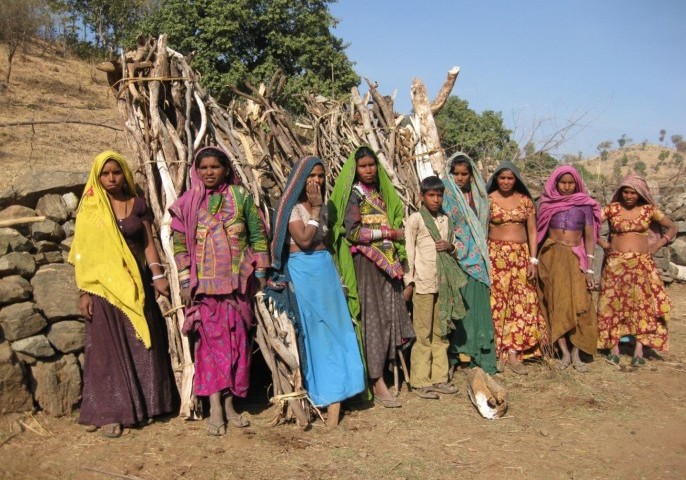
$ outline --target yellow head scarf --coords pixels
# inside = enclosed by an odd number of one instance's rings
[[[118,153],[111,151],[106,151],[99,154],[95,159],[79,205],[75,227],[75,233],[69,256],[69,262],[75,266],[76,283],[80,290],[102,297],[125,314],[130,320],[138,337],[148,349],[151,345],[150,333],[144,314],[145,297],[141,275],[135,258],[119,229],[107,194],[100,181],[100,174],[107,161],[114,160],[119,164],[124,174],[126,185],[132,194],[136,192],[132,174],[125,159]]]

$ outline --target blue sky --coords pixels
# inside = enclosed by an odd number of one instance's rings
[[[396,111],[407,113],[412,109],[409,90],[413,77],[422,77],[433,99],[451,66],[457,65],[462,68],[452,93],[468,101],[475,111],[493,110],[502,112],[507,127],[514,131],[513,138],[522,144],[532,136],[539,144],[555,130],[569,123],[569,119],[582,117],[571,138],[553,153],[595,155],[597,145],[606,139],[615,142],[624,134],[638,144],[646,139],[651,143],[659,143],[659,129],[667,130],[667,144],[672,133],[686,136],[686,3],[682,0],[510,0],[340,0],[329,8],[339,22],[333,33],[349,44],[346,52],[359,75],[378,82],[380,91],[387,95],[397,88]]]

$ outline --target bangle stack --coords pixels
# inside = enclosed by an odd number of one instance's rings
[[[532,265],[536,266],[540,263],[539,262],[538,258],[534,257],[530,257],[529,260]]]
[[[306,225],[314,226],[317,230],[319,227],[319,223],[317,220],[311,219],[307,221]]]

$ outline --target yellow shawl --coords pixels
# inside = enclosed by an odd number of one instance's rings
[[[132,174],[125,159],[118,153],[111,151],[106,151],[99,154],[95,159],[80,202],[76,219],[75,233],[69,256],[69,262],[75,266],[76,283],[80,290],[102,297],[125,314],[130,320],[138,337],[148,349],[151,345],[150,333],[144,314],[144,289],[138,264],[119,229],[107,194],[100,182],[100,174],[106,162],[114,159],[121,167],[129,190],[132,194],[136,192]]]

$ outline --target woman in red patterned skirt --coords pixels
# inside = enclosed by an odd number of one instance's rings
[[[512,372],[522,375],[528,374],[521,360],[541,355],[540,344],[546,337],[547,328],[540,311],[535,284],[537,261],[536,222],[535,209],[531,196],[515,166],[510,162],[503,162],[492,175],[487,187],[490,203],[490,219],[488,243],[492,271],[491,304],[495,330],[496,350],[499,360],[505,363]]]
[[[645,181],[641,177],[630,175],[622,180],[609,205],[604,208],[602,214],[603,221],[607,220],[610,228],[610,240],[601,239],[598,243],[606,252],[602,277],[598,313],[598,348],[610,349],[607,359],[619,365],[619,339],[626,335],[634,336],[635,344],[631,365],[637,367],[645,363],[643,352],[644,346],[658,350],[666,350],[668,346],[667,322],[672,304],[665,292],[652,256],[657,250],[675,239],[677,232],[676,225],[657,208]],[[662,227],[666,227],[666,233],[662,235]]]

